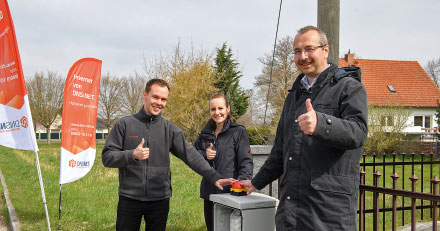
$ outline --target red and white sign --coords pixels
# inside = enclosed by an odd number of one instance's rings
[[[95,160],[96,148],[96,126],[99,92],[101,71],[102,61],[94,58],[84,58],[77,61],[70,69],[65,83],[63,105],[62,119],[61,140],[60,177],[60,184],[72,182],[85,176],[91,169]]]
[[[17,42],[14,28],[8,5],[6,0],[0,0],[0,145],[20,149],[38,151],[38,147],[36,142],[27,94]]]

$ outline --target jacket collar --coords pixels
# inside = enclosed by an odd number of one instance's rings
[[[341,79],[346,77],[350,77],[355,79],[360,82],[361,82],[361,69],[358,67],[348,67],[338,68],[338,65],[334,63],[330,63],[332,64],[320,74],[316,82],[312,87],[313,88],[324,85],[331,81],[337,82]],[[297,77],[292,87],[291,91],[298,89],[304,89],[305,91],[305,87],[301,84],[301,80],[304,76],[304,74],[302,74]]]
[[[333,63],[330,63],[330,66],[320,73],[315,84],[312,87],[312,89],[322,84],[329,82],[338,70],[338,68],[337,64]],[[305,87],[301,84],[301,79],[305,76],[304,74],[300,74],[297,78],[293,84],[292,89],[289,91],[300,89],[304,89],[305,91]]]
[[[206,133],[213,134],[215,130],[215,124],[211,119],[203,129],[202,129],[201,133]],[[230,128],[230,127],[234,127],[239,125],[235,123],[228,118],[227,120],[226,120],[221,132],[219,133],[221,133]]]
[[[160,113],[157,115],[151,115],[146,112],[143,106],[142,107],[139,112],[134,115],[135,117],[141,121],[146,123],[149,122],[154,122],[158,121],[161,116],[161,113]]]

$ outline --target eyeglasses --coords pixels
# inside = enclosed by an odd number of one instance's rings
[[[315,52],[316,49],[325,47],[327,45],[321,45],[319,46],[311,46],[307,47],[303,50],[299,49],[295,49],[294,51],[294,55],[296,56],[300,56],[303,52],[308,55],[309,55]]]

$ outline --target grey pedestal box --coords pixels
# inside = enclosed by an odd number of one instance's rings
[[[246,196],[235,196],[225,193],[227,194],[211,194],[210,199],[214,204],[214,231],[268,231],[275,230],[275,222],[274,220],[277,200],[276,199],[256,192]]]

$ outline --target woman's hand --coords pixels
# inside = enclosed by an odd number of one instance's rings
[[[213,145],[211,142],[210,145],[206,150],[206,155],[208,160],[212,160],[214,159],[216,155],[216,151],[214,150],[212,150],[213,146]]]

